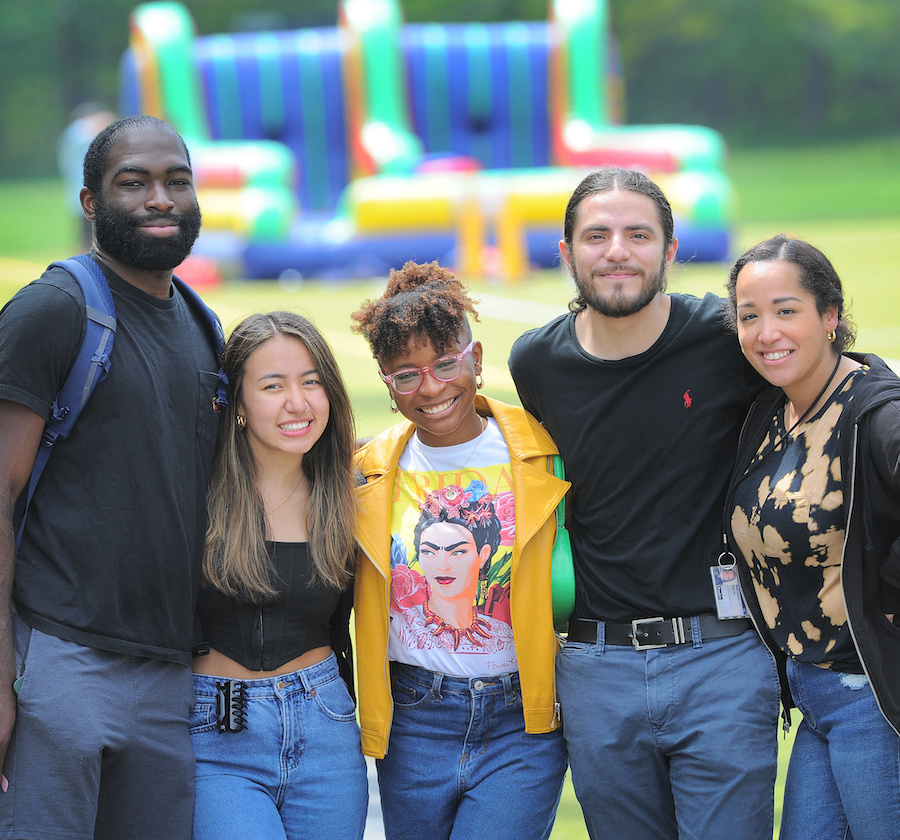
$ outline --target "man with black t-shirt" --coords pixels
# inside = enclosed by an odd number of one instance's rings
[[[558,688],[574,786],[592,838],[727,838],[734,840],[771,840],[779,693],[775,665],[743,612],[741,599],[727,586],[721,527],[725,492],[741,423],[759,384],[723,321],[721,299],[665,293],[666,273],[677,251],[670,204],[654,182],[631,170],[605,169],[585,177],[569,201],[560,251],[578,289],[569,313],[517,339],[509,363],[523,405],[543,423],[558,445],[572,486],[570,524],[576,575],[576,607],[557,666]]]
[[[217,382],[215,348],[199,315],[172,284],[173,269],[188,256],[202,224],[187,149],[181,137],[159,119],[135,116],[109,125],[94,140],[85,158],[81,205],[94,230],[91,255],[108,280],[118,321],[108,377],[93,392],[68,438],[56,445],[32,498],[18,555],[13,534],[14,504],[28,480],[51,407],[79,350],[86,325],[85,300],[73,276],[55,267],[14,296],[0,314],[0,593],[13,608],[0,610],[0,760],[9,788],[0,794],[0,838],[191,838],[194,764],[187,723],[193,703],[191,660],[194,610],[206,524],[205,495],[218,421],[213,405]]]

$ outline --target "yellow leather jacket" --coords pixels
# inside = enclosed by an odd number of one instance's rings
[[[559,451],[544,428],[522,409],[477,395],[474,404],[479,414],[496,418],[509,448],[516,513],[516,524],[510,583],[511,621],[518,659],[526,732],[543,733],[558,728],[553,661],[559,648],[553,629],[551,590],[551,552],[556,532],[555,508],[570,484],[553,476],[548,458]],[[358,489],[360,509],[357,538],[362,551],[354,586],[359,709],[363,753],[378,758],[385,757],[393,714],[388,658],[390,586],[390,506],[398,460],[416,427],[406,419],[375,438],[358,451],[356,464],[367,482]]]

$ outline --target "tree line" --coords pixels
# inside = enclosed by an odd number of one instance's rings
[[[624,83],[622,99],[626,122],[706,124],[722,132],[730,145],[746,147],[900,134],[900,5],[894,0],[643,0],[610,0],[618,61]],[[56,171],[56,143],[73,107],[89,99],[116,108],[120,59],[128,40],[128,16],[135,0],[0,0],[0,178],[50,175]],[[334,25],[336,0],[220,0],[187,0],[199,33]],[[458,0],[454,4],[429,0],[402,0],[407,21],[540,20],[547,18],[547,0]]]

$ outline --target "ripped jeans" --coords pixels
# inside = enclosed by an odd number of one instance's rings
[[[788,771],[780,838],[787,840],[896,840],[900,834],[900,738],[881,714],[867,678],[863,675],[836,672],[788,658],[787,664],[788,678],[793,700],[804,717],[797,731]]]

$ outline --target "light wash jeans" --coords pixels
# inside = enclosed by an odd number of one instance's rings
[[[900,738],[883,717],[866,677],[836,672],[788,659],[788,675],[792,696],[803,717],[796,734],[787,778],[780,840],[898,840],[900,836]]]
[[[191,717],[191,738],[197,760],[193,840],[352,840],[363,836],[368,799],[367,778],[354,706],[333,654],[328,660],[287,675],[247,681],[247,726],[240,732],[218,733],[215,714],[216,678],[194,674],[196,704]]]
[[[739,636],[642,651],[623,646],[604,645],[602,622],[597,643],[567,642],[557,661],[557,681],[574,788],[591,838],[614,840],[771,840],[773,832],[779,696],[779,685],[774,659],[751,628]],[[699,635],[699,624],[694,630],[695,641]]]
[[[394,712],[387,756],[377,764],[387,840],[476,840],[546,840],[552,828],[566,770],[566,753],[561,731],[526,735],[518,674],[475,678],[453,677],[392,661],[391,671]]]

